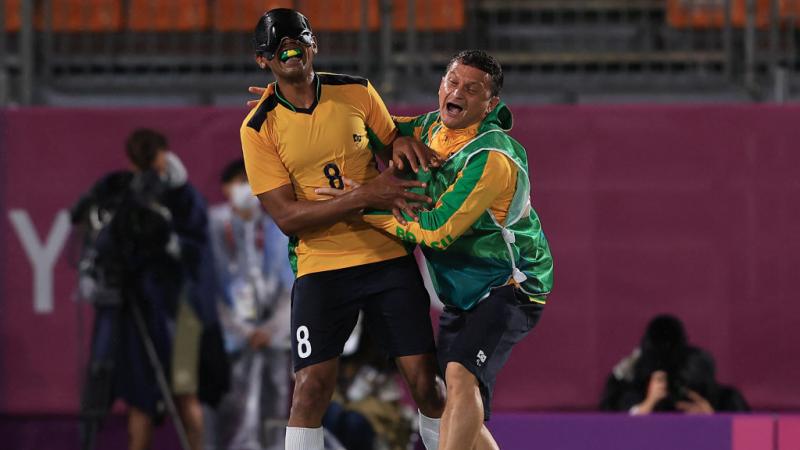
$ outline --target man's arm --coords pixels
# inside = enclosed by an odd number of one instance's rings
[[[398,135],[383,151],[376,153],[377,157],[386,164],[391,160],[400,171],[405,170],[408,166],[415,174],[420,169],[427,170],[431,167],[439,167],[441,162],[437,154],[429,147],[413,136],[406,136]]]
[[[410,167],[414,173],[418,173],[419,167],[426,171],[428,167],[439,167],[441,163],[440,159],[435,152],[421,141],[422,137],[433,123],[431,119],[431,113],[415,116],[392,116],[397,129],[398,136],[391,147],[389,156],[400,171]]]
[[[432,164],[438,167],[438,162],[433,151],[419,141],[419,134],[414,134],[414,127],[421,123],[424,116],[403,118],[397,118],[402,124],[401,126],[390,114],[383,101],[371,83],[367,83],[365,111],[365,123],[371,147],[376,156],[385,163],[391,160],[400,172],[406,168],[407,164],[416,173],[419,167],[427,168]]]
[[[391,210],[397,207],[411,216],[415,215],[413,206],[407,202],[431,202],[430,198],[405,190],[411,188],[425,187],[424,183],[414,180],[402,180],[396,177],[393,166],[368,183],[355,190],[349,191],[329,200],[317,201],[297,201],[292,185],[285,185],[258,195],[259,200],[284,234],[292,236],[303,230],[329,225],[343,220],[367,208]]]
[[[362,217],[368,223],[406,241],[437,249],[443,250],[468,230],[505,190],[516,183],[516,170],[511,161],[500,153],[487,151],[475,156],[463,170],[461,175],[438,200],[435,208],[429,211],[418,212],[419,221],[402,223],[388,213],[367,214]]]

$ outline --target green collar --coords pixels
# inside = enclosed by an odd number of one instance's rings
[[[318,103],[321,95],[321,83],[315,71],[313,81],[316,85],[315,99],[312,105],[308,108],[298,108],[291,104],[281,93],[277,82],[274,82],[274,92],[280,104],[296,113],[312,114]]]

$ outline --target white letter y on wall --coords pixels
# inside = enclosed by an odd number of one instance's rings
[[[43,246],[29,215],[25,210],[15,209],[9,211],[9,218],[24,249],[30,261],[34,276],[33,283],[34,300],[33,304],[34,312],[41,314],[52,313],[54,304],[53,295],[54,288],[53,271],[56,261],[68,237],[70,226],[68,213],[64,210],[58,212],[53,225]]]

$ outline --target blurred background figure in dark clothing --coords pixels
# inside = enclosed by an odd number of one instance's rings
[[[740,392],[732,387],[717,383],[715,364],[712,356],[704,350],[689,344],[684,326],[678,318],[668,315],[658,315],[649,323],[639,346],[630,355],[619,362],[608,377],[599,409],[610,411],[627,411],[634,415],[642,415],[654,412],[681,412],[689,414],[709,414],[719,411],[749,411],[749,407]]]
[[[221,188],[226,201],[211,208],[210,214],[212,247],[214,251],[220,296],[219,311],[225,334],[226,348],[231,360],[233,381],[231,391],[225,396],[216,412],[208,411],[211,421],[206,448],[245,450],[283,449],[285,428],[288,415],[290,383],[290,293],[294,278],[288,255],[288,239],[262,209],[248,184],[243,159],[237,159],[228,164],[221,173]]]
[[[116,398],[122,398],[128,407],[129,449],[150,449],[154,424],[160,422],[166,412],[165,397],[174,398],[177,413],[185,431],[186,443],[193,450],[201,450],[203,421],[200,398],[215,403],[227,387],[228,371],[216,309],[213,266],[205,202],[197,191],[188,183],[186,170],[176,155],[170,152],[166,138],[155,130],[138,129],[126,141],[126,153],[132,170],[114,172],[100,179],[72,210],[72,219],[84,232],[84,244],[80,264],[80,296],[94,303],[96,312],[89,369],[82,396],[83,415],[107,412]],[[93,446],[84,440],[84,448]]]

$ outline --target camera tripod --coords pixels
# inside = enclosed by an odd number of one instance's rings
[[[81,397],[80,416],[80,438],[82,450],[95,450],[96,437],[103,419],[109,411],[113,394],[115,344],[118,340],[124,312],[123,301],[127,300],[125,307],[130,309],[138,336],[154,373],[158,387],[165,404],[167,412],[172,420],[182,449],[191,450],[185,428],[176,407],[164,368],[160,361],[153,341],[149,333],[140,307],[137,301],[116,290],[101,290],[95,298],[96,315],[93,330],[91,357]],[[108,341],[109,345],[102,349],[100,345],[95,346],[101,333],[112,338]]]

